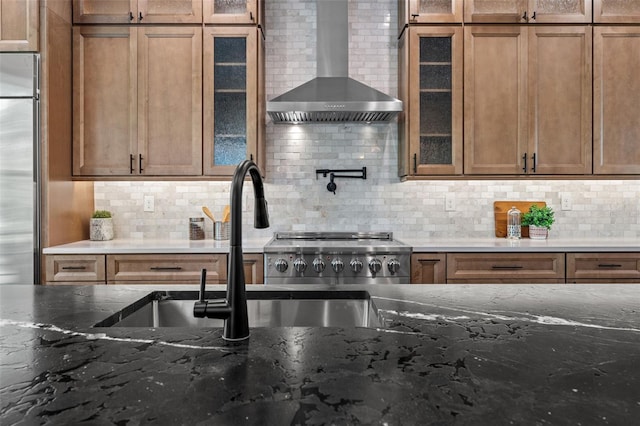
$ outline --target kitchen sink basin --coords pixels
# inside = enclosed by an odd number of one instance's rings
[[[249,327],[380,327],[382,323],[377,309],[368,292],[364,291],[248,291],[247,297]],[[194,302],[198,299],[198,291],[154,291],[120,311],[98,323],[95,327],[223,327],[223,320],[204,318],[194,318],[193,313]],[[225,298],[225,292],[206,292],[205,298],[209,300]]]

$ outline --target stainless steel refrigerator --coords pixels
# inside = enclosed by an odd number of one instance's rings
[[[40,232],[39,225],[39,202],[40,198],[39,177],[39,120],[40,116],[39,93],[39,55],[31,53],[0,53],[0,284],[32,284],[39,283]]]

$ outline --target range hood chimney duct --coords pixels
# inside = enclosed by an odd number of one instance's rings
[[[402,101],[387,95],[348,76],[349,55],[348,50],[348,0],[317,0],[317,77],[267,102],[267,112],[275,124],[309,123],[360,122],[369,123],[392,121],[402,109]]]

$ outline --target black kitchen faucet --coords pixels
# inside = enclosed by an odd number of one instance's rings
[[[260,171],[256,164],[249,159],[239,164],[235,171],[231,186],[230,204],[231,208],[231,226],[230,247],[228,263],[227,299],[219,299],[208,301],[204,299],[206,280],[206,269],[202,269],[199,300],[194,303],[194,317],[203,317],[225,319],[223,339],[230,341],[240,341],[248,338],[249,334],[242,243],[242,190],[246,174],[250,173],[254,190],[255,205],[254,228],[269,228],[269,222],[267,202],[264,196],[263,182]]]

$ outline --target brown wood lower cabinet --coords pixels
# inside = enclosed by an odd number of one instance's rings
[[[245,279],[245,284],[264,284],[264,255],[261,253],[243,253],[243,259]]]
[[[448,253],[447,258],[447,283],[565,283],[565,253]]]
[[[567,253],[567,282],[572,283],[640,283],[640,253]]]
[[[105,277],[105,255],[48,255],[46,258],[46,285],[52,285],[71,284],[76,285],[85,284],[89,285],[102,284],[106,284]]]
[[[107,256],[107,284],[195,284],[199,283],[202,268],[207,270],[207,284],[219,284],[226,283],[227,275],[226,254],[147,254],[139,255],[116,254]]]
[[[446,284],[446,255],[443,253],[414,253],[411,257],[411,284]]]

